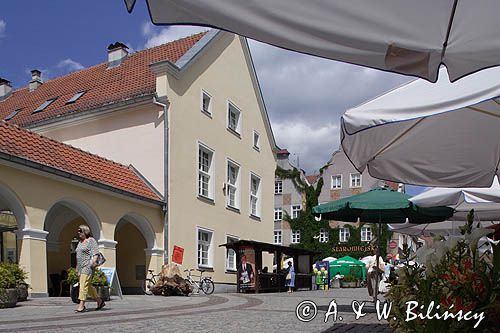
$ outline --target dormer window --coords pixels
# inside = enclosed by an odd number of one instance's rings
[[[69,104],[75,103],[78,99],[86,93],[86,91],[81,91],[77,93],[74,96],[66,102],[66,105]]]
[[[33,112],[33,113],[37,113],[43,111],[45,109],[57,99],[57,97],[55,97],[47,100],[34,111]]]
[[[4,117],[4,121],[8,121],[12,119],[15,116],[21,111],[21,109],[17,109],[14,111],[5,118]]]

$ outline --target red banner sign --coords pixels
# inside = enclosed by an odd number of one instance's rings
[[[397,242],[395,241],[391,241],[389,244],[389,248],[393,249],[397,248]]]
[[[172,257],[172,262],[182,265],[183,260],[183,256],[184,250],[182,247],[176,246],[174,245]]]

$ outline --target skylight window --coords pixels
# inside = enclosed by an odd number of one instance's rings
[[[40,112],[44,110],[46,108],[58,98],[56,97],[52,98],[47,100],[34,111],[32,112],[35,113]]]
[[[12,119],[15,116],[21,111],[21,109],[17,109],[14,111],[5,118],[4,121],[8,121]]]
[[[81,91],[77,93],[73,96],[73,97],[66,102],[66,104],[71,104],[75,102],[82,96],[87,92],[85,91]]]

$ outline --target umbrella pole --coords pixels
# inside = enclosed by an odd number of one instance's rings
[[[379,267],[380,250],[381,242],[381,212],[380,214],[378,227],[378,231],[377,244],[378,242],[376,257],[376,276],[375,283],[374,298],[374,302],[375,304],[378,299],[379,283],[379,275],[380,275],[378,271]]]

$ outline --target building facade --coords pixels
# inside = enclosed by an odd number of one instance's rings
[[[332,154],[332,156],[323,172],[324,184],[318,199],[319,204],[325,203],[365,192],[377,187],[390,185],[394,187],[394,184],[389,184],[384,181],[376,179],[370,176],[366,169],[362,174],[355,169],[342,149],[339,149]],[[354,223],[338,221],[330,221],[330,228],[339,228],[339,239],[333,240],[340,245],[347,242],[350,237],[350,230],[347,225],[355,227],[355,231],[360,233],[361,242],[371,243],[375,236],[374,227],[366,223],[359,229],[359,223]],[[326,230],[320,230],[319,242],[328,242],[330,233]],[[373,253],[367,252],[367,256]]]
[[[273,243],[288,246],[294,244],[300,243],[300,230],[292,230],[289,223],[283,219],[287,215],[293,218],[298,217],[303,207],[304,202],[303,194],[298,191],[291,179],[282,179],[276,176],[274,188],[274,236]],[[285,149],[280,149],[277,154],[277,166],[285,170],[289,170],[298,169],[290,162],[289,157],[290,153]],[[302,170],[299,170],[302,179],[306,182],[306,178]]]
[[[183,267],[208,269],[216,283],[235,284],[235,255],[219,245],[238,239],[250,239],[272,243],[273,190],[276,161],[276,146],[246,40],[229,33],[213,30],[129,55],[124,45],[119,42],[108,47],[108,62],[43,83],[35,70],[29,87],[11,93],[0,104],[0,118],[57,140],[126,165],[132,164],[163,197],[163,227],[156,251],[161,251],[165,261],[171,260],[174,245],[184,249]],[[107,246],[119,248],[121,242],[116,239]]]

